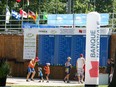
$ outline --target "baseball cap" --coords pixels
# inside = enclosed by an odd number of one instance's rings
[[[37,57],[34,59],[37,63],[39,60],[39,58]]]
[[[46,65],[50,65],[50,63],[46,63]]]
[[[71,59],[71,57],[66,58],[69,59]]]
[[[83,54],[80,54],[80,57],[83,57]]]

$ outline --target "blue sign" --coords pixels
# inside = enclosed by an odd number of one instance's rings
[[[73,15],[71,14],[52,14],[48,15],[48,25],[52,25],[61,26],[68,25],[72,26],[73,24]]]
[[[86,22],[87,14],[49,14],[48,17],[48,25],[61,26],[74,26],[72,25],[77,26],[86,26]],[[100,14],[101,16],[101,20],[100,24],[101,26],[105,26],[109,24],[109,14],[105,13]]]
[[[74,17],[74,25],[77,26],[86,26],[86,19],[87,15],[85,14],[75,14]]]
[[[103,14],[100,14],[101,18],[101,20],[100,24],[104,26],[105,26],[109,24],[109,14],[105,13],[101,13]]]
[[[22,24],[22,28],[57,28],[55,26],[45,25],[39,25],[27,22],[25,22]]]

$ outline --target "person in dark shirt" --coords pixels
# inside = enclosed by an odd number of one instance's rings
[[[111,82],[113,77],[114,71],[114,60],[115,59],[111,58],[111,63],[110,61],[111,65],[111,69],[109,77],[109,81]]]
[[[109,76],[110,75],[111,69],[111,60],[109,59],[108,58],[107,63],[106,74],[107,72]]]
[[[111,59],[108,59],[107,64],[106,73],[108,73],[108,78],[109,76],[108,82],[109,84],[112,80],[112,79],[114,68],[114,62],[113,58],[109,58]]]

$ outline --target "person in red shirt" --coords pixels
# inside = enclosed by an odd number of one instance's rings
[[[49,82],[50,69],[50,63],[46,63],[46,66],[44,67],[46,78],[47,82]]]
[[[36,62],[40,61],[39,60],[37,56],[36,58],[31,60],[28,65],[28,72],[26,80],[28,82],[30,81],[28,80],[30,76],[31,75],[31,80],[34,81],[34,79],[33,79],[35,75],[35,73],[36,73],[34,68],[36,64]],[[32,73],[32,76],[31,74]]]

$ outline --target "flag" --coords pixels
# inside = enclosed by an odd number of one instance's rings
[[[36,11],[36,24],[39,25],[39,21],[40,19]]]
[[[27,13],[23,10],[21,8],[19,13],[23,18],[27,18]]]
[[[6,11],[6,23],[9,23],[10,16],[10,12],[7,6]]]
[[[28,17],[34,19],[32,20],[36,21],[36,14],[34,12],[30,11],[28,13]]]
[[[16,0],[17,3],[20,3],[22,1],[20,0]]]
[[[29,5],[29,0],[27,0],[27,5]]]
[[[43,14],[43,20],[47,20],[48,16],[48,15],[45,11]]]
[[[13,10],[12,11],[12,16],[19,20],[20,20],[21,16],[19,13]]]

